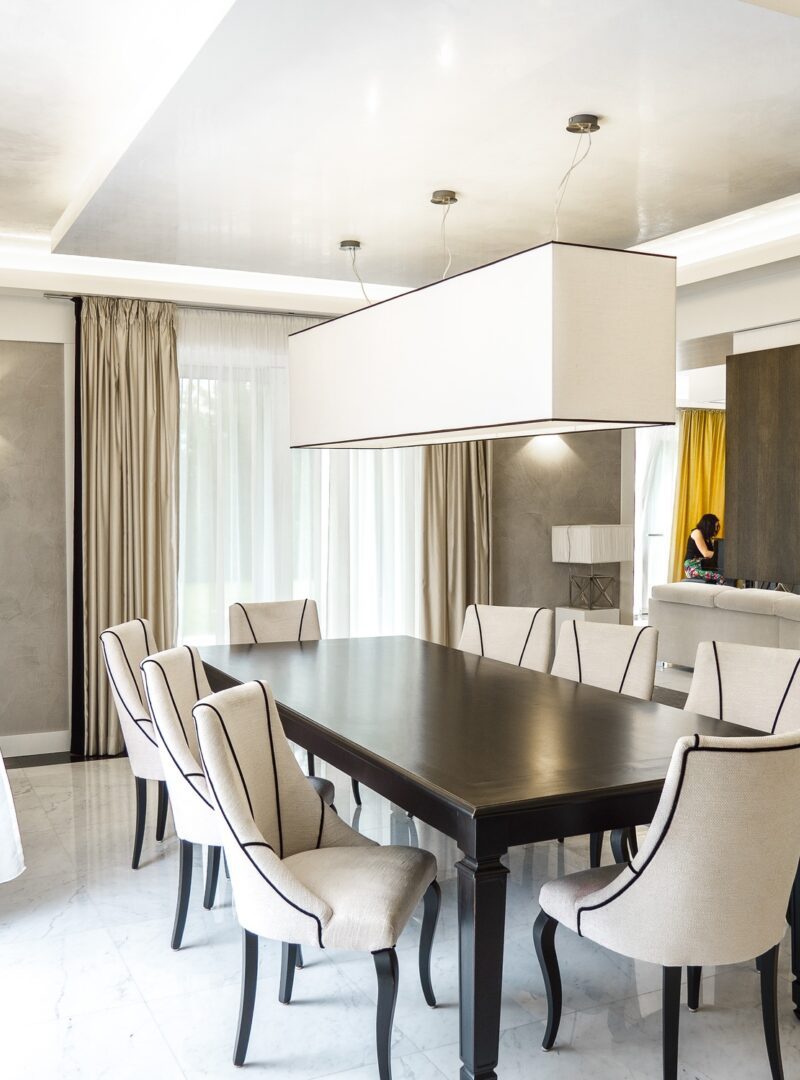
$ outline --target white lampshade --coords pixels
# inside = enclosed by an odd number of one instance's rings
[[[552,562],[558,562],[588,565],[632,561],[634,554],[634,540],[633,525],[603,525],[585,524],[552,526]]]
[[[675,260],[670,257],[552,242],[373,305],[290,336],[290,440],[293,447],[384,447],[673,423],[675,419]]]

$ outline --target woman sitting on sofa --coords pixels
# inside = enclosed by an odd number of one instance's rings
[[[720,528],[720,519],[713,514],[707,513],[700,520],[688,538],[684,567],[686,578],[713,584],[724,584],[724,577],[716,567],[716,554],[715,540]]]

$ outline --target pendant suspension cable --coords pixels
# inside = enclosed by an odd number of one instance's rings
[[[587,157],[592,147],[591,132],[580,133],[571,164],[565,173],[557,189],[554,204],[553,223],[551,233],[551,238],[556,241],[559,239],[559,214],[562,202],[564,198],[571,175]],[[588,140],[585,151],[579,156],[584,137]]]
[[[444,206],[441,224],[441,231],[442,251],[444,267],[441,280],[445,280],[450,270],[452,262],[452,253],[447,242],[446,223],[453,202],[449,202]]]

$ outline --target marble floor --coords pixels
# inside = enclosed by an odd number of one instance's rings
[[[177,874],[177,843],[170,824],[164,843],[156,843],[150,818],[140,871],[129,870],[134,814],[132,779],[126,759],[14,769],[9,774],[19,816],[28,870],[16,881],[0,886],[0,1075],[6,1080],[123,1080],[234,1077],[231,1055],[239,992],[240,942],[228,882],[222,879],[215,908],[202,909],[199,858],[183,949],[174,953],[169,947]],[[564,1014],[557,1049],[546,1055],[539,1050],[546,1007],[531,936],[539,887],[546,879],[587,866],[587,842],[581,838],[511,851],[499,1076],[504,1080],[657,1080],[660,1076],[660,970],[644,963],[633,963],[562,930],[558,939],[564,988]],[[260,983],[246,1075],[292,1080],[371,1080],[377,1076],[374,1049],[375,976],[371,957],[305,949],[305,968],[297,973],[292,1006],[277,1003],[279,946],[262,942]],[[458,855],[452,842],[365,790],[358,828],[379,841],[418,842],[438,856],[444,903],[433,955],[433,979],[440,1006],[433,1011],[425,1006],[416,973],[417,913],[398,944],[401,980],[394,1035],[394,1080],[438,1080],[458,1077],[457,947],[454,863]],[[682,1011],[681,1074],[683,1080],[760,1080],[769,1076],[760,1023],[758,979],[752,964],[705,973],[701,1012]],[[782,951],[780,1005],[786,1078],[800,1077],[800,1027],[791,1010],[787,940]],[[353,820],[349,781],[332,770],[340,812]]]

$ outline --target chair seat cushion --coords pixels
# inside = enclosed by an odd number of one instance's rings
[[[545,883],[540,892],[539,901],[540,905],[545,912],[561,924],[577,932],[577,910],[589,895],[605,888],[613,882],[626,867],[626,864],[613,864],[584,871],[580,871]]]
[[[325,947],[356,950],[373,951],[394,947],[411,914],[436,875],[436,861],[431,853],[413,847],[375,845],[367,847],[332,847],[306,851],[286,858],[283,864],[313,893],[327,903],[333,913],[322,932],[322,942]]]

